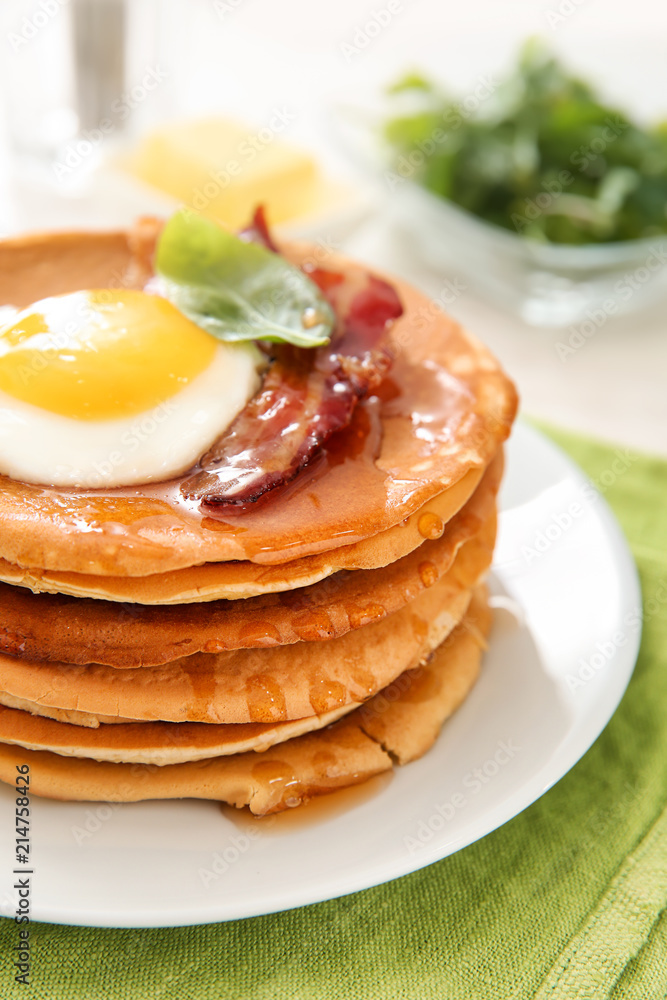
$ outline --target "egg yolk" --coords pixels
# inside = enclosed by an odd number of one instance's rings
[[[165,299],[138,291],[101,289],[51,297],[31,305],[0,331],[0,390],[13,397],[56,414],[80,420],[102,420],[134,416],[156,406],[181,390],[211,363],[216,349],[215,339],[183,315]]]

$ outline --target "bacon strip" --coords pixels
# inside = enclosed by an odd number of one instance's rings
[[[402,305],[393,287],[369,274],[365,286],[355,294],[330,344],[316,349],[303,349],[284,344],[278,346],[261,390],[248,404],[200,462],[201,470],[184,481],[180,489],[186,498],[199,500],[219,512],[238,510],[257,501],[269,491],[292,480],[305,465],[313,459],[330,436],[350,423],[355,406],[378,387],[392,363],[386,336],[389,324],[402,314]],[[329,298],[334,307],[342,301],[345,282],[342,275],[318,269],[310,272],[310,276]]]
[[[252,242],[261,244],[267,249],[277,253],[279,252],[278,248],[274,242],[269,230],[263,205],[259,205],[256,209],[250,224],[246,227],[238,232],[238,236],[246,242]]]

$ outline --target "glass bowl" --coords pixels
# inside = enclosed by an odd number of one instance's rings
[[[384,95],[379,89],[362,95],[356,91],[341,95],[330,108],[330,122],[338,143],[366,178],[372,178],[380,194],[382,210],[388,213],[415,255],[431,268],[459,278],[467,289],[519,316],[525,322],[533,326],[558,327],[576,326],[573,336],[590,336],[611,316],[633,313],[667,296],[667,233],[652,238],[604,244],[572,245],[539,242],[489,223],[421,186],[412,176],[401,176],[394,167],[392,150],[380,134],[389,113]]]
[[[488,223],[407,179],[394,185],[389,201],[397,224],[412,243],[415,251],[433,268],[449,271],[463,279],[471,290],[517,314],[528,324],[539,326],[581,326],[580,335],[589,336],[611,316],[630,313],[658,300],[667,293],[667,234],[641,240],[578,246],[537,242]]]

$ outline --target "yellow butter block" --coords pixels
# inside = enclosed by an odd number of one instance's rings
[[[309,155],[281,140],[278,132],[286,126],[280,112],[276,112],[266,127],[254,130],[237,122],[223,119],[209,119],[173,124],[154,131],[146,137],[125,165],[135,176],[167,193],[194,210],[211,216],[234,229],[248,222],[258,204],[264,204],[270,222],[277,223],[307,214],[315,208],[318,200],[319,178],[316,164]]]

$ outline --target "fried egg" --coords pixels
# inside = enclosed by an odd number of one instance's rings
[[[222,343],[193,323],[164,298],[139,291],[102,289],[77,292],[43,299],[7,320],[0,327],[0,473],[31,483],[66,487],[105,488],[168,479],[193,466],[258,390],[262,355],[253,344]]]

